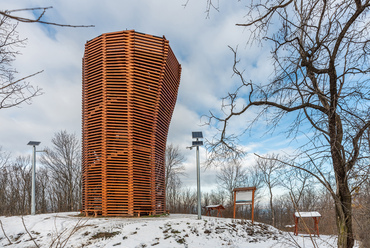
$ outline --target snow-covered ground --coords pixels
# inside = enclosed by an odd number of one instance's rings
[[[253,226],[250,221],[246,221],[203,216],[202,220],[198,220],[196,215],[173,214],[162,217],[126,218],[82,218],[77,216],[78,213],[59,213],[57,214],[43,214],[23,217],[24,225],[20,216],[7,217],[1,216],[0,218],[3,228],[0,232],[0,247],[45,247],[125,247],[129,248],[144,247],[164,247],[169,248],[180,247],[199,248],[208,247],[212,248],[223,247],[249,247],[253,248],[288,247],[301,247],[307,248],[316,247],[323,248],[336,247],[336,237],[322,235],[318,237],[311,237],[316,246],[313,245],[310,237],[306,235],[294,236],[290,233],[282,232],[270,226],[255,222]]]

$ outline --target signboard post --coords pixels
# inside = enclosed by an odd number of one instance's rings
[[[251,212],[252,220],[252,225],[254,222],[254,198],[256,187],[246,187],[242,188],[236,188],[232,191],[234,191],[234,209],[233,216],[235,220],[236,206],[237,205],[251,205],[252,207],[252,214]]]

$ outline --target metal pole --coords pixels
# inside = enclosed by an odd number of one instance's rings
[[[198,212],[198,219],[201,219],[201,199],[200,182],[200,168],[199,151],[199,146],[197,146],[196,149],[196,153],[197,171],[197,190]]]
[[[35,186],[36,168],[36,147],[34,144],[33,148],[33,152],[32,169],[32,186],[31,203],[31,215],[35,215]]]

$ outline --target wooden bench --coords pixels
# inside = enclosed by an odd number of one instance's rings
[[[136,216],[140,217],[142,213],[149,215],[153,215],[153,211],[147,210],[134,210],[134,212],[138,215]]]
[[[100,214],[101,216],[102,212],[101,210],[93,209],[88,209],[90,210],[85,210],[84,213],[85,213],[85,217],[87,217],[91,214],[95,217],[96,217]]]
[[[294,235],[298,236],[298,229],[299,219],[302,218],[313,218],[314,222],[316,235],[319,237],[319,229],[318,225],[321,214],[318,212],[295,212],[293,216],[294,216],[295,225],[294,230]]]
[[[226,209],[220,204],[218,205],[210,205],[205,207],[206,211],[206,216],[211,216],[211,210],[217,210],[217,216],[218,218],[220,214],[221,217],[223,217],[222,214],[222,210]]]

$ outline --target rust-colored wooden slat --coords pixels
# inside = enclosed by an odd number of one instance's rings
[[[180,78],[181,68],[169,45],[168,41],[164,38],[140,33],[131,30],[104,34],[86,43],[83,61],[82,126],[83,152],[82,156],[83,204],[83,211],[87,214],[100,214],[104,216],[127,216],[164,213],[166,209],[165,202],[164,173],[165,151],[168,129],[176,101]]]

